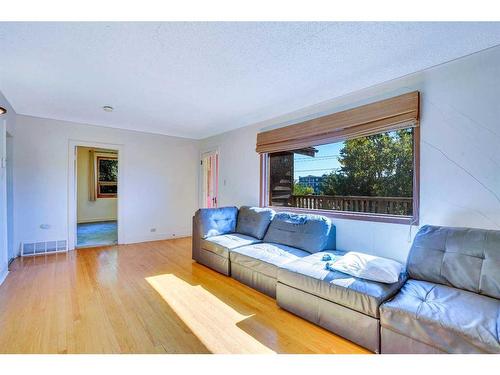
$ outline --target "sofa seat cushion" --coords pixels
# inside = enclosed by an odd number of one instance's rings
[[[383,327],[449,353],[500,353],[499,331],[500,327],[500,300],[447,286],[419,280],[409,279],[399,293],[392,300],[385,303],[381,306],[381,323]]]
[[[309,253],[305,251],[285,245],[272,243],[260,243],[237,248],[232,251],[230,255],[230,259],[232,263],[236,263],[240,265],[263,274],[270,277],[277,278],[278,267],[305,256],[309,255]]]
[[[327,261],[322,259],[327,253],[331,259],[327,262],[333,262],[341,258],[346,253],[341,251],[326,251],[316,253],[283,265],[278,272],[278,282],[322,298],[375,318],[379,317],[379,305],[397,293],[406,280],[406,272],[401,274],[397,283],[388,284],[357,278],[341,272],[329,270],[325,266]]]
[[[201,248],[214,253],[225,258],[229,258],[230,251],[238,247],[249,245],[260,242],[261,241],[253,237],[241,234],[235,233],[231,233],[233,234],[228,234],[210,237],[201,241]]]

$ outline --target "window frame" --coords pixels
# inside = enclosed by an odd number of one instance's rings
[[[96,155],[96,198],[117,198],[118,194],[116,193],[101,193],[100,186],[116,186],[118,190],[118,181],[115,182],[111,181],[102,181],[99,179],[100,175],[100,160],[118,160],[118,157],[112,156],[104,156]]]
[[[319,214],[327,217],[354,220],[401,224],[412,225],[419,225],[420,181],[420,127],[418,123],[413,128],[413,201],[413,216],[368,213],[347,211],[333,210],[306,209],[302,208],[275,206],[270,205],[269,177],[270,179],[269,157],[270,153],[260,153],[260,193],[259,202],[261,207],[268,207],[273,209],[278,212],[284,211],[291,212],[311,214]],[[346,137],[346,140],[357,138],[356,136],[353,137]],[[310,146],[317,146],[318,144]]]

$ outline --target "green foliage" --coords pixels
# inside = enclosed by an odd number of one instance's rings
[[[314,194],[314,190],[312,187],[304,185],[304,184],[296,182],[294,182],[293,187],[293,195],[312,195]]]
[[[118,160],[116,159],[101,159],[99,162],[99,181],[115,182],[117,181],[118,171]]]
[[[411,129],[403,129],[397,131],[349,140],[345,142],[345,146],[340,151],[340,158],[341,170],[326,175],[321,184],[320,189],[324,195],[386,196],[401,197],[412,197],[413,161],[413,138]]]

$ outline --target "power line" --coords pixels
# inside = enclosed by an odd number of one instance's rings
[[[296,163],[311,162],[329,161],[336,161],[340,159],[338,158],[319,158],[321,159],[307,160],[295,160]]]
[[[299,170],[295,170],[294,173],[303,172],[321,171],[336,171],[340,169],[341,168],[322,168],[318,169],[311,169]]]
[[[337,154],[334,155],[326,155],[315,157],[300,157],[293,159],[296,161],[304,161],[302,160],[311,161],[317,160],[328,159],[338,158],[341,156]]]
[[[312,163],[317,162],[315,163],[320,163],[329,162],[336,163],[340,162],[340,159],[338,158],[325,158],[325,159],[307,160],[295,160],[295,163],[299,164],[300,163],[305,163],[307,162]]]

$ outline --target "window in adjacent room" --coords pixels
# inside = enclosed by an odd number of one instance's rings
[[[97,156],[97,174],[98,178],[97,185],[97,198],[117,198],[118,168],[118,159],[115,157],[109,157]]]

